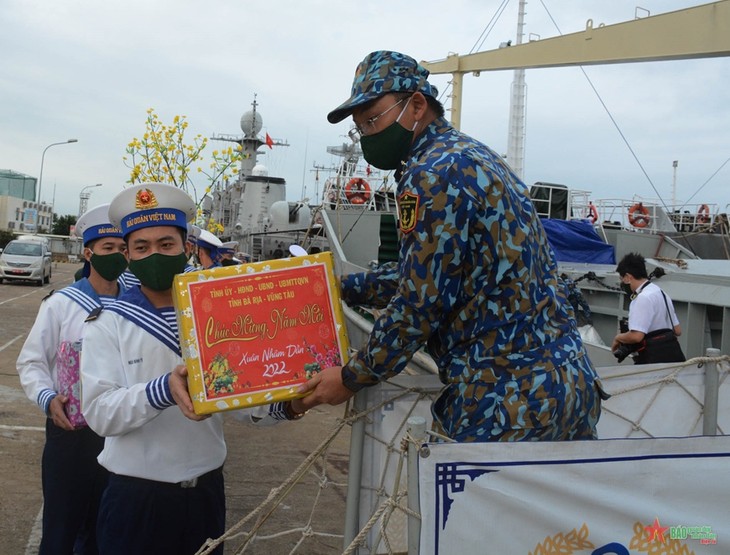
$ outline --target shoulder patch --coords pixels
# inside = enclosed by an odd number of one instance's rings
[[[397,199],[399,219],[399,228],[403,233],[407,233],[411,231],[415,228],[418,216],[418,211],[420,198],[419,195],[410,192],[406,192],[401,195]]]
[[[90,312],[85,320],[85,322],[90,322],[96,320],[100,314],[103,309],[103,307],[99,306],[94,309]]]

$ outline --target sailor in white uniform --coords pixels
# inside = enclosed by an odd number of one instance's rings
[[[119,229],[108,223],[108,203],[91,209],[81,216],[76,225],[76,234],[83,238],[85,263],[83,278],[47,297],[42,303],[35,323],[17,359],[17,368],[22,386],[30,399],[37,403],[48,417],[46,424],[46,441],[42,458],[43,506],[43,529],[39,554],[97,554],[95,532],[97,511],[102,491],[106,484],[107,471],[97,463],[97,458],[105,441],[87,426],[81,413],[80,400],[79,365],[84,323],[87,318],[115,300],[120,290],[116,280],[127,266],[126,247]]]
[[[241,264],[243,261],[235,257],[235,253],[238,246],[238,241],[230,241],[226,242],[223,242],[221,247],[218,250],[221,257],[220,262],[222,266],[225,266]]]
[[[121,227],[130,252],[129,268],[140,280],[141,286],[130,289],[86,328],[88,349],[82,358],[83,413],[90,426],[107,440],[98,461],[111,472],[99,514],[98,533],[101,554],[194,554],[207,539],[219,537],[225,530],[225,500],[222,467],[226,457],[221,415],[199,416],[194,413],[186,384],[186,373],[180,349],[171,288],[175,274],[183,272],[187,259],[184,249],[187,222],[195,216],[195,204],[185,192],[171,185],[148,183],[125,189],[111,202],[110,219]],[[301,417],[301,404],[298,400],[248,409],[247,418],[253,423],[264,425]],[[222,545],[214,553],[223,553]]]
[[[223,246],[222,241],[212,233],[204,229],[199,229],[199,231],[193,240],[195,247],[195,253],[199,262],[203,269],[209,269],[221,266],[222,253],[219,251]]]
[[[187,239],[185,245],[185,251],[188,258],[188,263],[184,270],[185,273],[198,270],[199,268],[189,263],[195,249],[195,238],[200,234],[200,228],[193,224],[188,223],[187,228]],[[132,272],[127,269],[119,278],[119,282],[123,289],[129,289],[133,287],[138,287],[142,284],[137,277]]]

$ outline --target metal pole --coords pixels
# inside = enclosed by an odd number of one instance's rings
[[[415,441],[409,441],[408,446],[408,468],[407,472],[408,488],[408,507],[414,514],[420,514],[419,470],[418,465],[418,458],[421,445],[425,442],[426,434],[426,419],[414,416],[407,420],[409,436]],[[421,521],[419,517],[409,514],[408,517],[408,555],[418,555],[420,546],[420,537]]]
[[[79,199],[80,199],[78,215],[79,218],[87,211],[88,207],[88,200],[90,199],[91,193],[86,193],[85,190],[92,188],[102,186],[102,183],[96,184],[84,187],[79,194]]]
[[[718,400],[719,392],[719,374],[716,362],[708,362],[705,366],[705,380],[704,403],[703,426],[703,435],[717,435]],[[719,349],[709,348],[706,351],[706,357],[718,357],[722,355]]]
[[[68,140],[61,142],[52,143],[45,147],[43,151],[39,176],[36,202],[38,205],[38,209],[40,212],[40,208],[42,185],[42,181],[44,162],[45,155],[47,150],[53,146],[65,144],[78,142],[78,139],[68,139]],[[36,225],[35,234],[37,234],[39,225]]]
[[[51,215],[49,228],[49,233],[53,233],[54,214],[55,208],[55,202],[56,184],[57,184],[54,180],[54,185],[53,192],[51,210]]]
[[[345,522],[344,531],[343,550],[347,548],[359,532],[359,515],[360,493],[363,463],[363,456],[365,433],[365,418],[361,418],[352,423],[350,446]],[[368,391],[373,388],[365,388],[354,395],[352,411],[356,414],[361,412],[366,408]]]

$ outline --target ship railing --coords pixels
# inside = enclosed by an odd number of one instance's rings
[[[719,233],[728,234],[728,204],[723,212],[717,203],[686,203],[679,205],[668,205],[660,199],[643,198],[637,195],[630,199],[610,198],[592,199],[590,191],[569,188],[565,185],[552,183],[536,182],[530,189],[531,199],[538,215],[543,218],[574,220],[589,220],[599,228],[624,229],[647,233]]]
[[[371,189],[365,194],[352,194],[347,191],[346,186],[351,178],[337,177],[326,180],[323,196],[323,203],[328,208],[333,210],[342,209],[373,210],[392,212],[396,210],[395,194],[391,188],[385,183],[377,188],[372,188],[376,182],[375,180],[369,182]]]
[[[597,199],[586,202],[574,202],[572,206],[572,219],[592,219],[597,226],[610,229],[624,229],[647,233],[665,233],[672,232],[695,233],[727,233],[728,223],[727,213],[721,212],[719,205],[703,203],[685,204],[677,206],[668,206],[657,200],[635,197],[631,199]]]

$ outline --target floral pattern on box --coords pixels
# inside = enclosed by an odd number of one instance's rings
[[[87,425],[81,411],[81,387],[79,370],[80,366],[81,342],[62,342],[59,347],[56,354],[56,366],[58,373],[58,379],[59,393],[67,397],[68,400],[64,408],[68,419],[75,428],[80,428]]]
[[[188,386],[196,413],[205,414],[287,400],[299,396],[298,387],[324,368],[341,365],[347,354],[348,345],[338,286],[333,274],[331,252],[192,272],[176,276],[173,289],[183,355],[188,371]]]

